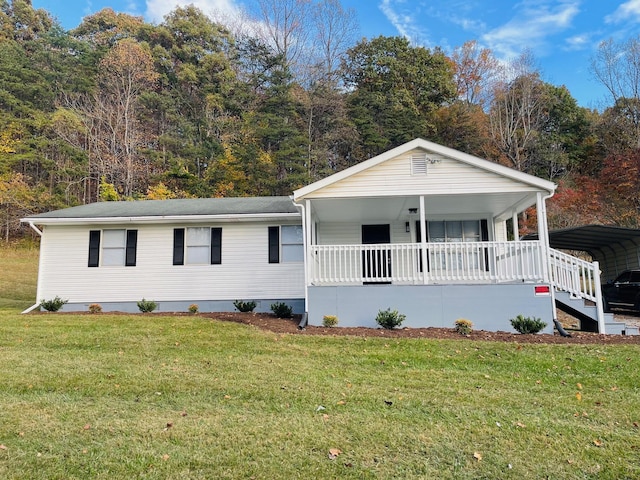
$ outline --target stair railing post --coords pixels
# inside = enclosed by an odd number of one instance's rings
[[[594,273],[593,277],[596,301],[597,317],[599,332],[601,334],[605,334],[605,321],[603,303],[601,285],[600,275],[599,262],[595,261],[591,264],[593,265]]]

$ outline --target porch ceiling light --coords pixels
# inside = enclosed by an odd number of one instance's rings
[[[409,214],[416,214],[418,209],[416,208],[409,208],[408,211],[409,209]]]

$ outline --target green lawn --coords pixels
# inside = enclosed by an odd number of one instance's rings
[[[465,478],[521,478],[604,479],[640,478],[640,346],[542,345],[457,341],[375,339],[279,335],[238,324],[221,322],[198,316],[33,314],[19,315],[20,309],[31,304],[34,293],[25,294],[4,282],[0,294],[9,306],[0,311],[0,479],[129,479],[133,478],[184,479]],[[25,289],[33,289],[34,278],[25,278]]]
[[[24,310],[35,303],[36,287],[38,263],[38,246],[25,246],[0,247],[0,308],[13,308]]]

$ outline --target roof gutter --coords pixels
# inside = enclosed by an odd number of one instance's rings
[[[300,213],[294,213],[245,214],[203,215],[172,215],[168,216],[110,217],[94,217],[60,218],[34,217],[21,219],[22,222],[31,224],[32,228],[34,223],[45,225],[102,224],[141,223],[196,223],[204,221],[229,222],[227,223],[255,220],[293,219],[300,217]]]

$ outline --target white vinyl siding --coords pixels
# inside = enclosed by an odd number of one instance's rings
[[[404,195],[441,195],[483,193],[525,192],[537,191],[534,187],[475,166],[435,154],[427,153],[433,164],[427,162],[425,174],[412,174],[413,159],[416,154],[424,156],[425,151],[416,151],[394,158],[330,185],[313,193],[309,198],[345,198],[371,195],[380,197],[395,196],[400,192]]]
[[[304,298],[304,266],[301,262],[268,264],[267,224],[263,222],[227,223],[222,225],[224,233],[224,263],[213,268],[209,265],[185,265],[178,268],[172,264],[173,229],[187,227],[179,224],[149,225],[138,225],[137,264],[136,269],[115,269],[87,268],[88,230],[99,230],[99,225],[77,226],[45,226],[41,249],[41,264],[38,288],[38,298],[52,298],[58,295],[74,303],[80,302],[97,303],[103,302],[138,301],[144,298],[156,301],[260,299],[287,298]]]

